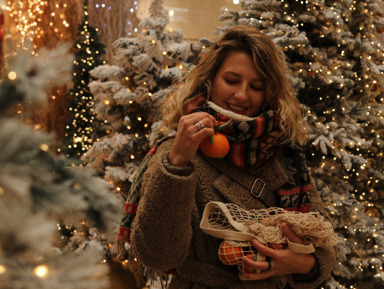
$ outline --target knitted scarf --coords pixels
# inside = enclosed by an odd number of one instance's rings
[[[225,158],[230,162],[253,175],[268,162],[268,160],[278,154],[280,164],[284,167],[289,180],[277,191],[280,207],[290,211],[308,212],[310,209],[310,202],[309,193],[311,189],[309,173],[303,152],[299,146],[281,145],[280,131],[276,124],[275,112],[271,110],[263,112],[260,116],[253,118],[244,118],[238,115],[233,117],[240,117],[240,120],[235,120],[221,132],[226,135],[230,143],[230,151]],[[140,200],[141,177],[146,170],[149,160],[155,153],[158,147],[167,138],[162,140],[150,150],[140,165],[130,189],[124,209],[124,216],[121,223],[118,234],[118,243],[130,243],[131,227],[135,217],[137,206]],[[219,109],[213,104],[200,97],[187,104],[187,112],[194,113],[199,111],[203,111],[211,114],[218,120],[219,124],[225,123],[230,118],[234,119],[229,111],[229,116],[217,111]]]

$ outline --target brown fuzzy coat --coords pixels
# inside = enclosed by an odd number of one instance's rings
[[[296,289],[307,289],[314,288],[327,279],[335,262],[335,251],[318,248],[314,254],[319,264],[320,273],[317,279],[311,282],[296,282],[291,275],[270,278],[266,280],[256,281],[242,281],[238,278],[237,267],[223,265],[218,257],[218,247],[222,240],[214,238],[203,233],[199,227],[202,214],[206,204],[210,201],[218,201],[226,203],[234,203],[246,209],[263,208],[263,204],[241,185],[230,180],[230,178],[213,167],[198,153],[191,165],[185,168],[172,167],[166,160],[173,141],[172,139],[162,144],[152,159],[148,169],[144,176],[141,194],[141,199],[133,226],[132,239],[132,247],[138,260],[147,267],[157,271],[166,271],[175,268],[177,273],[171,282],[169,289],[261,289],[284,288],[287,284]],[[259,174],[271,190],[276,190],[286,182],[287,176],[278,161],[274,159],[269,162]],[[324,214],[321,201],[317,192],[313,189],[311,193],[311,211],[319,211]],[[228,172],[240,169],[229,164]],[[268,206],[278,206],[272,203]]]

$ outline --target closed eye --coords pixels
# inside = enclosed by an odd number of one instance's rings
[[[227,79],[224,81],[229,84],[236,84],[238,81],[237,80]]]
[[[258,91],[260,91],[264,90],[264,87],[261,85],[251,85],[251,89]]]

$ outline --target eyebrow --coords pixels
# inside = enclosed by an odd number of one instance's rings
[[[224,74],[231,74],[238,77],[241,76],[241,75],[235,72],[231,71],[224,71]],[[263,82],[263,80],[258,78],[253,78],[255,79],[251,79],[251,81],[256,82]]]

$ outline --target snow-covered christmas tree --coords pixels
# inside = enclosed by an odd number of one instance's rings
[[[115,235],[120,217],[117,198],[109,193],[109,185],[88,168],[75,168],[66,166],[66,159],[53,153],[54,135],[40,132],[24,123],[16,112],[15,107],[28,106],[31,110],[39,103],[46,103],[48,99],[47,92],[55,85],[65,84],[69,81],[73,57],[68,53],[69,47],[65,45],[50,51],[43,48],[33,56],[30,51],[19,52],[13,60],[9,59],[9,67],[3,71],[4,78],[0,84],[0,151],[0,289],[24,288],[29,289],[70,289],[109,288],[109,267],[104,263],[105,252],[101,241]],[[86,236],[82,229],[85,225],[88,229]],[[71,239],[67,238],[67,231],[70,231]]]
[[[193,68],[198,54],[202,48],[200,44],[192,45],[187,42],[183,42],[182,32],[178,30],[167,30],[168,18],[167,14],[162,7],[162,1],[154,0],[150,8],[149,17],[143,19],[139,24],[140,30],[136,38],[121,38],[115,41],[114,45],[116,50],[114,63],[99,66],[90,72],[97,80],[90,83],[90,88],[95,100],[94,111],[97,118],[104,121],[108,134],[93,145],[83,158],[93,168],[115,186],[117,191],[126,194],[138,165],[153,144],[163,136],[161,129],[160,116],[161,107],[169,92],[169,87],[180,79],[189,69]]]
[[[323,287],[328,288],[384,288],[383,254],[384,230],[382,221],[384,210],[383,204],[384,190],[384,158],[383,154],[384,140],[384,97],[384,4],[383,0],[357,1],[340,0],[336,1],[257,0],[241,1],[242,10],[238,11],[224,9],[220,19],[226,23],[226,27],[219,27],[216,32],[220,33],[229,27],[241,24],[249,24],[268,34],[279,45],[284,49],[291,66],[291,79],[303,104],[303,111],[310,124],[310,141],[307,152],[312,174],[316,179],[318,188],[334,220],[336,229],[340,236],[338,263],[333,273],[333,278]]]
[[[203,48],[202,44],[191,44],[183,41],[182,31],[167,29],[169,18],[162,6],[162,1],[156,0],[150,6],[148,16],[139,23],[139,31],[137,36],[117,39],[114,43],[115,53],[113,62],[99,66],[91,71],[91,76],[97,80],[90,82],[90,89],[94,99],[93,110],[97,119],[103,121],[107,134],[92,145],[90,149],[83,155],[82,160],[87,162],[87,166],[93,168],[110,183],[114,186],[116,192],[121,194],[125,200],[135,173],[140,162],[155,143],[164,136],[161,127],[160,117],[162,104],[170,92],[170,86],[180,80],[185,73],[194,67],[200,52]],[[116,256],[115,245],[111,249],[112,258]],[[124,203],[122,201],[120,213],[122,217]],[[153,283],[150,288],[158,288]],[[140,276],[135,275],[140,283]]]

